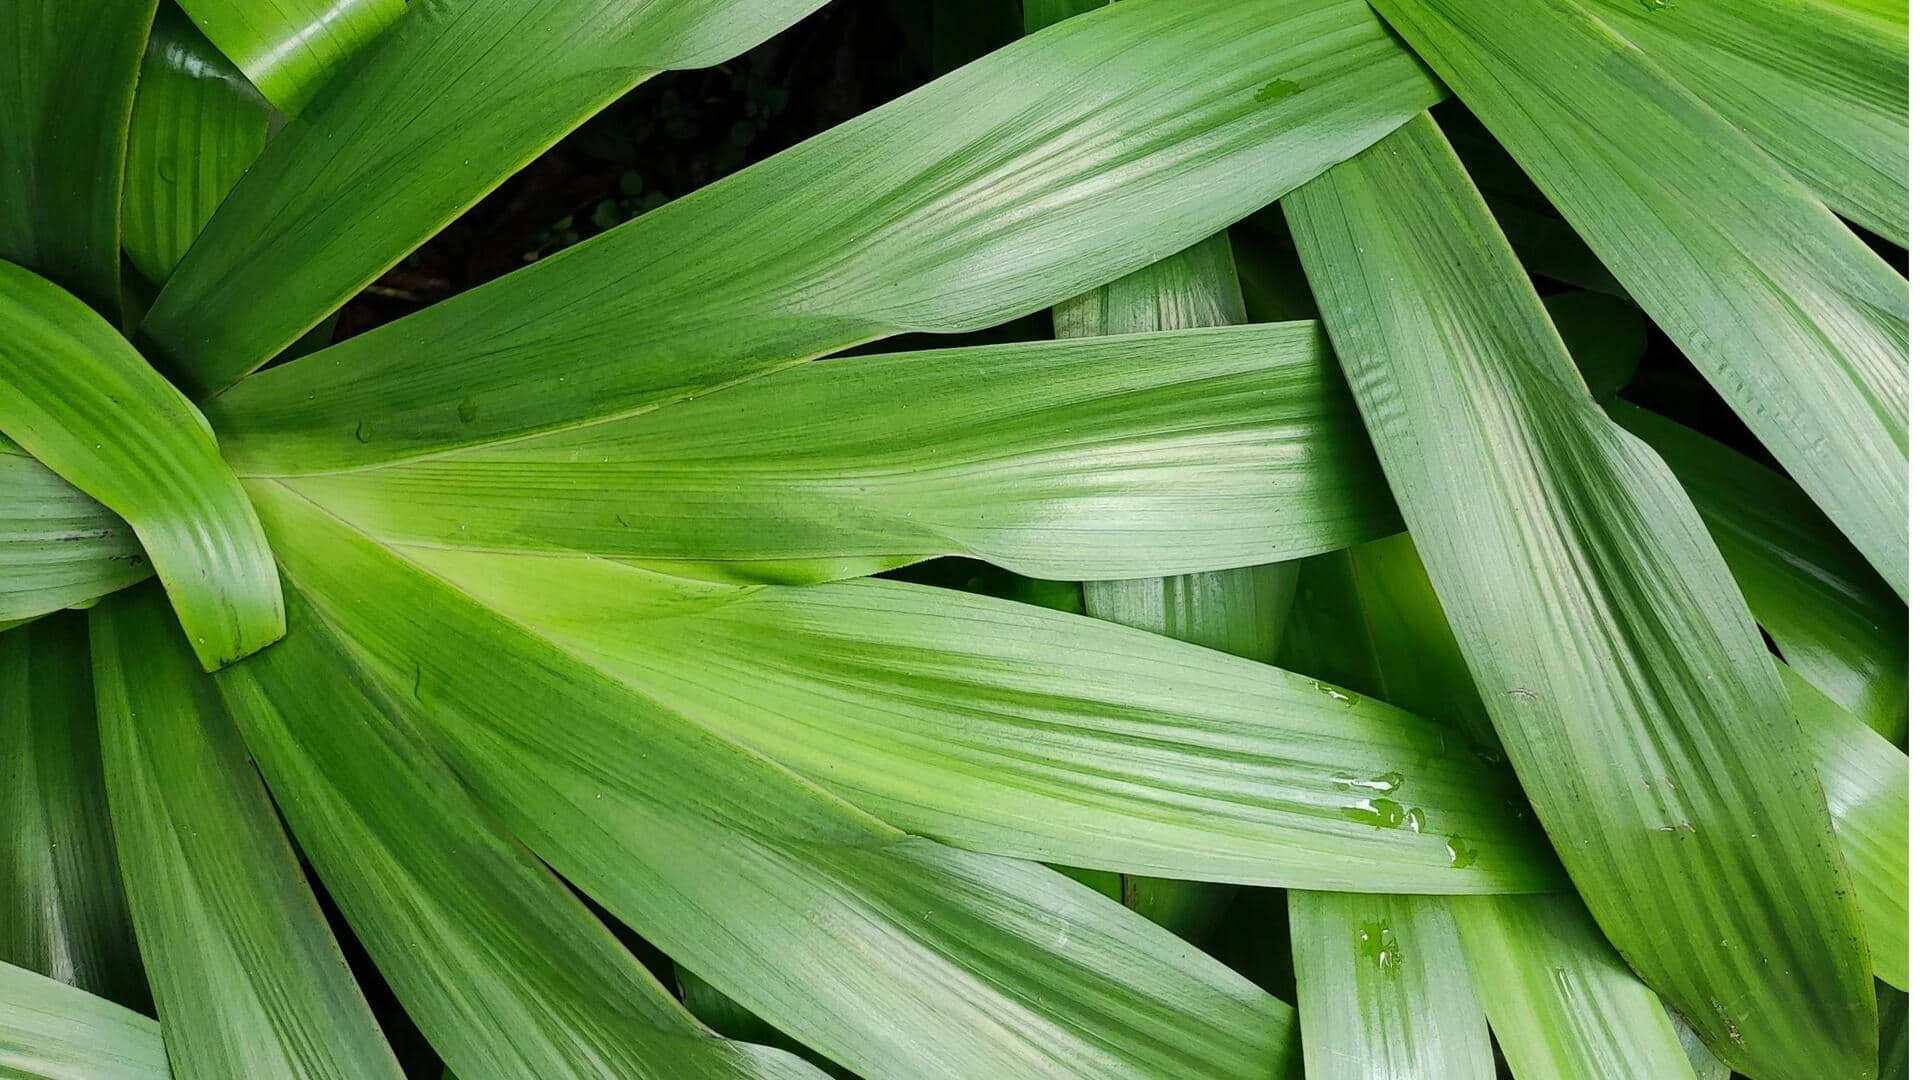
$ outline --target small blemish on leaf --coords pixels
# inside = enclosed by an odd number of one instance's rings
[[[1276,78],[1262,87],[1256,92],[1254,100],[1259,103],[1265,103],[1280,100],[1300,92],[1302,88],[1297,82],[1284,78]]]

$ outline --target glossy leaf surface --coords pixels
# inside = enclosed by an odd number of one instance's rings
[[[1907,283],[1764,151],[1575,0],[1375,0],[1378,9],[1486,124],[1655,322],[1661,326],[1788,471],[1903,598],[1906,590]]]
[[[1676,481],[1652,452],[1617,429],[1596,406],[1497,226],[1435,125],[1424,117],[1290,196],[1284,204],[1316,296],[1381,460],[1503,745],[1573,880],[1609,937],[1639,973],[1682,1011],[1723,1060],[1759,1077],[1819,1069],[1864,1073],[1871,1057],[1870,984],[1862,926],[1811,762],[1763,643],[1707,533]]]
[[[620,417],[761,372],[906,331],[956,331],[991,326],[1084,291],[1197,242],[1380,136],[1439,96],[1431,78],[1356,0],[1176,0],[1172,3],[1116,4],[1033,35],[770,159],[498,281],[316,354],[257,375],[215,404],[216,427],[243,436],[269,435],[306,470],[363,466]],[[222,326],[252,324],[253,313],[315,307],[274,302],[254,291],[243,301],[247,319],[223,317],[186,294],[160,298],[153,320],[193,320],[194,356],[255,363],[292,329],[265,337],[259,347],[226,341]],[[260,243],[241,211],[222,210],[201,246]],[[1300,86],[1300,93],[1263,92],[1279,79]],[[378,412],[386,418],[355,438],[361,420]],[[247,281],[277,276],[236,264]],[[221,385],[198,366],[194,382]],[[231,240],[214,241],[232,214]],[[229,206],[243,205],[252,174]]]
[[[259,522],[200,413],[100,317],[50,282],[10,264],[0,263],[0,323],[10,328],[0,345],[0,430],[72,484],[129,521],[167,591],[201,665],[210,671],[278,639],[285,628],[278,583]]]
[[[178,0],[196,25],[278,110],[289,115],[298,114],[355,53],[369,45],[408,10],[404,0]]]

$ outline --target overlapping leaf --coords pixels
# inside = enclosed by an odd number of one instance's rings
[[[120,518],[64,480],[6,438],[0,436],[0,624],[33,618],[70,605],[80,604],[145,579],[153,572],[131,528]]]
[[[134,943],[107,816],[84,619],[71,614],[0,636],[0,808],[0,836],[0,959],[134,1008],[147,1008],[148,995]]]
[[[1907,16],[1904,4],[1839,0],[1578,0],[1645,51],[1678,82],[1713,106],[1817,193],[1830,207],[1904,247],[1907,231],[1908,153]]]
[[[212,670],[274,641],[284,630],[284,617],[272,560],[253,509],[219,451],[204,418],[103,320],[68,293],[19,267],[0,262],[0,322],[9,328],[0,342],[0,430],[78,488],[130,522],[163,583],[203,667]],[[96,534],[88,543],[112,539]]]
[[[290,824],[356,932],[406,1007],[452,1069],[462,1075],[536,1078],[560,1076],[802,1078],[821,1075],[791,1055],[715,1039],[683,1010],[558,879],[492,821],[413,728],[405,706],[373,680],[296,592],[290,605],[290,636],[279,646],[220,675],[220,690]]]
[[[693,566],[689,571],[798,582],[844,576],[942,554],[970,554],[1044,578],[1114,577],[1238,566],[1334,549],[1386,533],[1397,522],[1357,420],[1316,326],[1288,324],[856,357],[793,367],[637,415],[375,467],[293,476],[293,489],[387,540],[500,550],[569,551]],[[243,473],[304,472],[298,438],[240,437],[228,447]],[[406,422],[404,406],[366,410],[358,424],[370,437]],[[481,404],[460,406],[477,427],[487,419]]]
[[[133,267],[153,285],[164,283],[205,222],[265,145],[269,115],[259,94],[171,2],[159,7],[141,68],[128,137],[123,198],[125,250]]]
[[[1054,1071],[1145,1077],[1194,1074],[1269,1077],[1289,1066],[1292,1011],[1140,917],[1036,865],[953,850],[909,837],[607,675],[537,631],[495,613],[450,582],[366,538],[277,484],[254,486],[291,581],[350,645],[390,696],[405,702],[476,795],[546,862],[715,988],[842,1063],[867,1074],[975,1077]]]
[[[1809,756],[1763,644],[1702,524],[1657,456],[1616,429],[1595,405],[1513,255],[1432,121],[1423,117],[1287,198],[1286,211],[1335,348],[1502,742],[1572,877],[1606,934],[1650,984],[1683,1011],[1721,1058],[1758,1077],[1825,1069],[1838,1076],[1865,1073],[1871,1061],[1870,983],[1861,924]]]
[[[338,950],[214,684],[200,673],[157,588],[111,596],[89,613],[100,732],[111,815],[132,916],[163,1026],[168,1058],[182,1075],[370,1078],[402,1075]]]
[[[711,65],[746,50],[819,6],[825,0],[731,0],[694,4],[673,0],[561,0],[530,6],[517,0],[461,0],[414,4],[400,16],[400,0],[283,0],[271,7],[228,0],[194,0],[189,6],[210,38],[222,45],[281,107],[300,106],[301,116],[282,132],[217,213],[146,316],[143,331],[183,383],[198,395],[215,391],[262,364],[573,127],[658,70]],[[399,20],[355,60],[352,73],[310,104],[301,105],[314,77],[394,15]],[[332,21],[307,21],[317,11],[342,16]],[[276,69],[283,66],[293,85],[281,87]]]
[[[76,0],[14,0],[0,10],[0,40],[7,42],[0,66],[0,152],[0,260],[30,268],[76,294],[102,313],[116,318],[120,309],[120,212],[122,168],[135,83],[155,6],[154,0],[83,2]]]
[[[1903,739],[1908,723],[1907,609],[1798,488],[1779,474],[1696,432],[1625,402],[1612,402],[1607,409],[1616,421],[1661,453],[1700,512],[1754,614],[1791,665],[1830,698],[1890,739]]]
[[[405,555],[519,624],[529,626],[670,709],[769,755],[900,827],[973,848],[1080,866],[1186,878],[1372,890],[1451,893],[1551,889],[1563,880],[1512,801],[1517,793],[1431,723],[1353,693],[1220,653],[1042,609],[900,583],[869,581],[808,588],[723,586],[683,581],[606,561],[406,547]],[[1469,840],[1481,856],[1469,868],[1455,865],[1449,837]]]
[[[276,459],[312,471],[388,462],[631,413],[769,369],[905,330],[952,331],[992,325],[1084,291],[1194,243],[1377,138],[1438,96],[1431,79],[1356,0],[1180,0],[1111,6],[1031,36],[831,131],[556,256],[398,322],[249,379],[210,406],[223,433],[272,437]],[[219,316],[183,265],[165,319],[195,321],[195,356],[256,360],[291,331],[273,331],[260,349],[217,342],[226,324],[257,323],[278,306],[256,291],[232,292],[238,315]],[[234,214],[233,243],[259,244],[258,229]],[[255,176],[270,176],[271,152],[228,205],[240,205]],[[249,283],[279,275],[235,264]]]
[[[20,967],[0,961],[0,1070],[14,1076],[86,1080],[165,1080],[169,1075],[167,1056],[155,1021],[104,999]]]
[[[376,39],[406,12],[406,0],[179,0],[197,26],[280,112],[297,114],[356,53]]]
[[[1574,0],[1374,0],[1393,26],[1474,110],[1655,322],[1673,339],[1796,480],[1903,598],[1906,591],[1907,283],[1758,145]],[[1711,9],[1733,11],[1744,5],[1707,3]]]

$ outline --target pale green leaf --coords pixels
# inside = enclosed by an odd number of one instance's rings
[[[1661,1002],[1623,963],[1574,896],[1458,898],[1450,903],[1482,1004],[1516,1080],[1688,1080],[1698,1075]],[[1738,1027],[1730,1027],[1728,1040],[1745,1039]]]
[[[769,755],[899,827],[967,847],[1059,863],[1168,877],[1380,891],[1521,891],[1556,887],[1563,879],[1516,808],[1517,791],[1433,724],[1356,694],[1232,656],[1081,617],[897,582],[865,581],[807,588],[715,585],[664,577],[608,561],[406,547],[404,556],[678,713]],[[1471,867],[1455,867],[1447,837],[1469,837],[1481,856]]]
[[[168,1062],[155,1021],[104,999],[11,964],[0,961],[0,1074],[49,1080],[165,1080],[169,1075]]]
[[[259,373],[212,404],[220,431],[250,440],[270,435],[277,453],[311,471],[387,462],[626,415],[761,372],[904,331],[959,331],[994,325],[1079,293],[1187,247],[1376,139],[1439,96],[1431,79],[1358,0],[1174,0],[1116,4],[1033,35],[813,139],[535,265],[304,359]],[[191,320],[194,358],[233,369],[218,379],[196,366],[196,385],[215,386],[259,361],[294,330],[257,331],[267,317],[331,305],[282,302],[262,282],[293,288],[321,273],[281,274],[261,265],[233,264],[246,289],[189,272],[199,249],[242,244],[268,258],[275,249],[237,209],[255,178],[271,175],[271,150],[216,218],[161,300],[177,359]],[[1284,98],[1262,93],[1278,77],[1303,87]],[[333,230],[342,250],[364,248],[357,231]],[[254,345],[227,339],[243,323]]]
[[[403,703],[377,684],[298,593],[290,593],[290,635],[279,646],[220,673],[219,688],[302,847],[401,1001],[447,1063],[464,1075],[530,1078],[603,1075],[637,1078],[818,1077],[818,1072],[786,1054],[714,1039],[684,1011],[570,891],[480,808],[414,728]]]
[[[1643,50],[1674,79],[1725,116],[1837,211],[1902,246],[1906,244],[1908,200],[1908,35],[1905,5],[1886,5],[1887,13],[1852,0],[1579,0]]]
[[[407,11],[406,0],[177,0],[199,28],[279,111],[297,115],[355,54],[377,38]],[[462,7],[475,0],[458,0]]]
[[[1417,896],[1380,896],[1295,890],[1288,895],[1290,929],[1299,988],[1298,1008],[1308,1075],[1313,1080],[1379,1080],[1386,1077],[1431,1080],[1492,1080],[1494,1065],[1487,1025],[1471,982],[1447,901]]]
[[[1643,978],[1686,1015],[1723,1060],[1761,1078],[1823,1070],[1834,1076],[1864,1075],[1871,1063],[1870,979],[1861,921],[1802,737],[1761,638],[1699,517],[1657,455],[1616,428],[1597,407],[1509,247],[1434,123],[1425,116],[1295,192],[1284,204],[1315,294],[1391,485],[1506,751],[1563,862],[1601,927]]]
[[[399,1078],[400,1072],[329,931],[213,681],[200,673],[158,590],[150,587],[110,597],[89,614],[108,803],[134,925],[158,1006],[169,1059],[185,1077]]]
[[[201,665],[209,671],[265,646],[285,632],[279,585],[259,522],[200,413],[97,314],[52,283],[11,264],[0,263],[0,324],[9,328],[0,342],[0,430],[59,475],[130,522],[166,589]]]
[[[949,849],[902,833],[605,673],[535,629],[502,616],[413,561],[419,551],[388,551],[275,484],[254,486],[292,585],[310,598],[395,700],[407,700],[428,735],[479,798],[546,862],[673,958],[735,1000],[842,1064],[866,1074],[990,1078],[1055,1072],[1159,1079],[1173,1074],[1266,1078],[1284,1072],[1294,1052],[1292,1011],[1146,920],[1036,865]]]
[[[941,554],[968,554],[1041,578],[1115,578],[1246,565],[1334,549],[1385,534],[1398,522],[1317,326],[1301,323],[853,357],[789,368],[628,417],[417,460],[291,477],[289,487],[386,541],[499,550],[565,551],[672,564],[712,564],[709,573],[798,582],[865,573]],[[300,439],[238,438],[230,449],[244,474],[309,473]],[[404,408],[376,410],[360,422],[373,436],[403,422]],[[476,426],[487,419],[482,405],[469,404]]]
[[[1376,6],[1502,142],[1654,321],[1664,329],[1796,480],[1903,598],[1906,592],[1907,282],[1739,129],[1573,0],[1375,0]]]

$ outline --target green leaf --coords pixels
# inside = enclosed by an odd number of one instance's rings
[[[1703,435],[1625,402],[1607,406],[1613,419],[1662,455],[1699,510],[1741,588],[1755,619],[1766,629],[1787,662],[1833,700],[1891,740],[1902,740],[1908,723],[1907,608],[1791,480]]]
[[[284,616],[271,556],[251,505],[217,447],[203,416],[98,315],[51,283],[11,264],[0,263],[0,322],[10,330],[0,345],[0,430],[35,457],[131,524],[169,595],[203,668],[211,670],[271,643],[284,632]]]
[[[164,1080],[169,1076],[168,1062],[156,1022],[109,1001],[22,968],[0,961],[0,1071],[12,1076],[109,1080]]]
[[[1294,1054],[1292,1011],[1165,931],[1040,866],[950,849],[897,831],[599,670],[591,660],[492,610],[398,553],[384,550],[275,484],[254,486],[294,587],[310,598],[395,700],[404,701],[462,779],[535,853],[651,942],[726,995],[848,1067],[867,1075],[988,1077],[1055,1072],[1150,1078],[1180,1075],[1265,1078],[1285,1072]]]
[[[395,550],[514,622],[532,629],[671,710],[768,755],[898,827],[970,848],[1076,866],[1180,878],[1379,891],[1523,891],[1557,887],[1563,880],[1528,822],[1515,819],[1515,789],[1429,722],[1338,688],[1231,656],[1082,617],[898,582],[864,581],[805,588],[698,584],[603,560],[509,555],[409,546]],[[1482,856],[1471,868],[1456,867],[1446,844],[1449,835],[1469,837]]]
[[[438,452],[630,413],[889,334],[989,327],[1082,292],[1193,244],[1374,140],[1439,95],[1431,79],[1358,0],[1181,0],[1116,4],[1033,35],[818,137],[526,269],[301,360],[263,372],[220,398],[218,427],[237,436],[269,436],[306,469],[337,469]],[[208,299],[188,301],[183,285],[196,248],[156,308],[195,325],[196,385],[216,386],[260,360],[292,327],[242,348],[224,330],[263,314],[325,308],[261,292],[261,281],[293,286],[316,276],[244,268],[245,294],[207,279]],[[232,211],[231,244],[271,252],[235,209],[275,155],[271,150],[210,226],[204,249]],[[1256,102],[1259,87],[1284,74],[1306,88],[1282,101]],[[240,365],[211,378],[213,359]],[[334,230],[342,245],[365,246],[351,233]],[[386,416],[354,437],[360,418]]]
[[[67,614],[0,636],[0,817],[7,825],[0,833],[0,961],[18,965],[135,1009],[149,1007],[149,997],[134,942],[107,817],[84,618]]]
[[[1905,4],[1885,4],[1882,11],[1852,0],[1580,0],[1597,16],[1646,52],[1668,75],[1722,114],[1838,212],[1905,247],[1908,203],[1908,36]]]
[[[128,524],[9,441],[0,436],[0,623],[28,619],[110,593],[152,575],[146,557]]]
[[[160,1014],[169,1060],[183,1075],[370,1078],[402,1075],[338,949],[211,679],[202,677],[156,589],[112,596],[89,614],[108,801],[132,915]]]
[[[222,205],[152,306],[142,328],[196,398],[211,393],[260,366],[564,134],[660,69],[710,66],[746,50],[820,6],[825,0],[551,0],[532,8],[519,0],[414,3],[400,16],[401,0],[288,0],[285,26],[262,18],[261,6],[241,0],[189,0],[202,28],[258,80],[266,57],[288,55],[282,44],[321,42],[334,47],[332,59],[313,47],[302,60],[332,64],[392,17],[399,20],[277,138]],[[345,11],[352,29],[329,40],[307,16]],[[284,109],[302,98],[270,77],[259,85]]]
[[[969,554],[1039,578],[1119,578],[1236,566],[1332,550],[1391,531],[1397,519],[1317,326],[1287,324],[866,356],[795,366],[638,414],[498,444],[337,472],[316,471],[304,437],[233,438],[228,447],[243,474],[294,474],[289,487],[386,541],[502,550],[584,552],[745,578],[801,582],[863,573],[941,554]],[[349,421],[370,438],[404,427],[406,406],[358,412],[332,407],[347,444],[357,446]],[[489,419],[483,405],[462,405],[476,428]]]
[[[1486,1022],[1468,975],[1457,932],[1445,901],[1419,896],[1377,896],[1295,890],[1288,894],[1290,925],[1299,990],[1298,1004],[1305,1056],[1310,1074],[1325,1080],[1361,1080],[1386,1076],[1449,1079],[1494,1077],[1494,1063]]]
[[[819,1077],[816,1070],[780,1052],[717,1040],[689,1016],[560,881],[492,821],[414,729],[404,706],[375,682],[297,592],[291,592],[289,635],[279,646],[220,673],[219,689],[296,835],[341,909],[408,1011],[450,1066],[467,1076]]]
[[[1450,902],[1482,1005],[1516,1080],[1579,1080],[1624,1077],[1682,1080],[1698,1075],[1661,1001],[1621,961],[1575,897],[1566,896],[1460,898]],[[1835,1075],[1823,1070],[1809,1075]]]
[[[1431,119],[1422,118],[1289,196],[1284,206],[1334,344],[1391,485],[1503,744],[1569,874],[1610,939],[1647,982],[1681,1010],[1724,1061],[1754,1075],[1863,1075],[1871,1060],[1870,982],[1861,923],[1813,770],[1770,657],[1704,527],[1665,465],[1600,412],[1496,224]]]
[[[280,0],[267,4],[242,0],[177,0],[208,39],[238,67],[276,109],[289,115],[297,115],[353,56],[376,39],[406,12],[406,0]]]
[[[1909,1074],[1908,1028],[1909,1024],[1909,1000],[1907,995],[1878,987],[1880,1027],[1880,1065],[1878,1075],[1879,1080],[1904,1080]]]
[[[1798,723],[1812,745],[1815,767],[1822,782],[1840,847],[1850,869],[1865,923],[1875,976],[1904,991],[1908,985],[1908,757],[1784,664],[1779,669]]]
[[[1907,282],[1741,131],[1572,0],[1376,0],[1376,6],[1489,127],[1652,318],[1678,345],[1796,480],[1903,598],[1906,594]]]
[[[151,283],[164,283],[203,225],[266,144],[268,109],[253,86],[206,40],[171,2],[159,8],[141,68],[128,137],[125,185],[122,197],[125,247],[129,262]],[[260,12],[273,9],[249,5]]]
[[[1303,567],[1298,601],[1283,644],[1290,663],[1305,660],[1314,674],[1354,678],[1356,686],[1379,687],[1385,697],[1444,718],[1491,746],[1494,736],[1456,642],[1413,545],[1405,534],[1307,561]],[[1516,1074],[1550,1080],[1579,1076],[1638,1077],[1649,1053],[1671,1068],[1674,1058],[1660,1051],[1675,1034],[1703,1080],[1725,1080],[1726,1073],[1682,1020],[1669,1025],[1667,1010],[1645,1006],[1655,996],[1629,974],[1623,982],[1613,977],[1624,965],[1573,900],[1565,900],[1563,916],[1584,928],[1564,938],[1532,931],[1529,906],[1558,910],[1559,898],[1549,905],[1520,904],[1508,916],[1482,922],[1481,962],[1506,965],[1509,978],[1561,971],[1552,993],[1516,998],[1503,987],[1481,987],[1503,995],[1494,1022]],[[1386,1013],[1372,1030],[1387,1048],[1412,1025],[1391,1023],[1395,1014]],[[1379,897],[1348,897],[1350,934],[1363,930],[1365,903]],[[1455,949],[1460,968],[1429,977],[1467,979],[1470,974]],[[1436,1047],[1423,1042],[1401,1051],[1403,1056],[1435,1052]],[[1453,908],[1440,900],[1409,898],[1451,915]],[[1454,1036],[1471,1036],[1483,1023],[1476,1013],[1474,1026],[1453,1029]],[[1478,853],[1465,844],[1456,851],[1461,859],[1474,859]],[[1612,988],[1612,993],[1591,993],[1595,985]],[[1302,996],[1314,990],[1302,975]],[[1303,1005],[1303,1029],[1312,1025]]]
[[[103,314],[117,316],[120,309],[120,212],[122,170],[136,77],[155,8],[154,0],[11,0],[0,14],[0,37],[8,42],[0,63],[0,84],[9,88],[0,97],[0,260],[26,266],[77,294]]]

